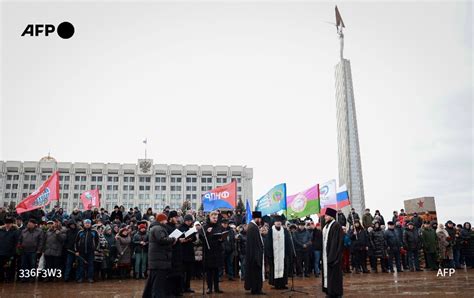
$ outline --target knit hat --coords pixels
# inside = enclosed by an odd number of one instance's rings
[[[87,223],[91,224],[91,220],[90,219],[86,219],[82,222],[85,224]]]
[[[139,231],[141,229],[146,229],[146,225],[144,224],[140,224],[138,227]]]
[[[169,219],[175,217],[179,216],[178,215],[177,211],[176,210],[172,210],[171,212],[170,210],[168,217]]]
[[[162,220],[167,220],[168,218],[168,216],[167,215],[163,213],[159,213],[156,218],[156,221],[159,222],[164,221]]]
[[[185,222],[188,221],[194,221],[194,219],[192,215],[190,214],[188,214],[184,216],[184,220]]]
[[[13,224],[13,219],[9,217],[5,218],[5,219],[4,223],[7,224]]]

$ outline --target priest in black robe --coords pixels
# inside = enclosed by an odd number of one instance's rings
[[[264,265],[264,244],[260,232],[259,226],[261,222],[261,212],[255,210],[252,214],[252,221],[248,224],[247,231],[246,256],[245,263],[246,272],[245,277],[245,290],[250,290],[252,295],[265,295],[262,291],[264,275],[263,271]]]
[[[343,274],[341,265],[343,253],[343,236],[344,234],[342,228],[336,220],[337,210],[331,208],[327,208],[325,214],[325,225],[322,232],[323,236],[323,244],[322,259],[323,263],[322,274],[322,284],[323,290],[327,295],[327,297],[342,297],[343,293]]]
[[[265,249],[265,254],[269,261],[269,284],[274,286],[277,289],[288,289],[287,285],[288,283],[288,274],[291,267],[291,259],[294,253],[292,247],[289,231],[283,227],[283,221],[281,216],[275,216],[273,225],[270,229],[266,238]]]

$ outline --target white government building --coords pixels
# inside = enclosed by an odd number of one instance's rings
[[[202,195],[213,188],[227,184],[234,180],[237,180],[237,198],[242,200],[244,204],[247,198],[252,205],[252,187],[253,169],[243,166],[180,165],[153,164],[153,160],[147,159],[139,159],[137,163],[102,163],[58,162],[53,158],[48,156],[43,158],[38,162],[30,161],[0,161],[0,206],[6,206],[12,202],[16,205],[36,189],[57,169],[60,173],[60,196],[59,205],[69,213],[76,207],[82,209],[80,196],[84,191],[98,188],[101,195],[101,206],[111,211],[115,205],[123,205],[126,209],[136,207],[143,211],[150,207],[155,211],[162,211],[166,205],[172,208],[180,208],[185,200],[189,201],[193,209],[199,209]],[[45,209],[52,209],[52,204]]]

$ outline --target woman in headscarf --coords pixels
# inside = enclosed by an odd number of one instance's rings
[[[131,239],[128,227],[123,227],[119,232],[115,239],[116,239],[117,255],[117,266],[119,270],[121,280],[122,279],[130,277],[131,259],[131,247],[130,249]]]

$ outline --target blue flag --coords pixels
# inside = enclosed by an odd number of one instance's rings
[[[251,222],[252,218],[252,213],[249,202],[250,201],[246,200],[246,223],[249,224]]]
[[[257,211],[261,211],[262,215],[263,216],[281,211],[282,210],[286,210],[286,184],[282,183],[274,187],[262,197],[257,201],[257,205],[255,209]]]

